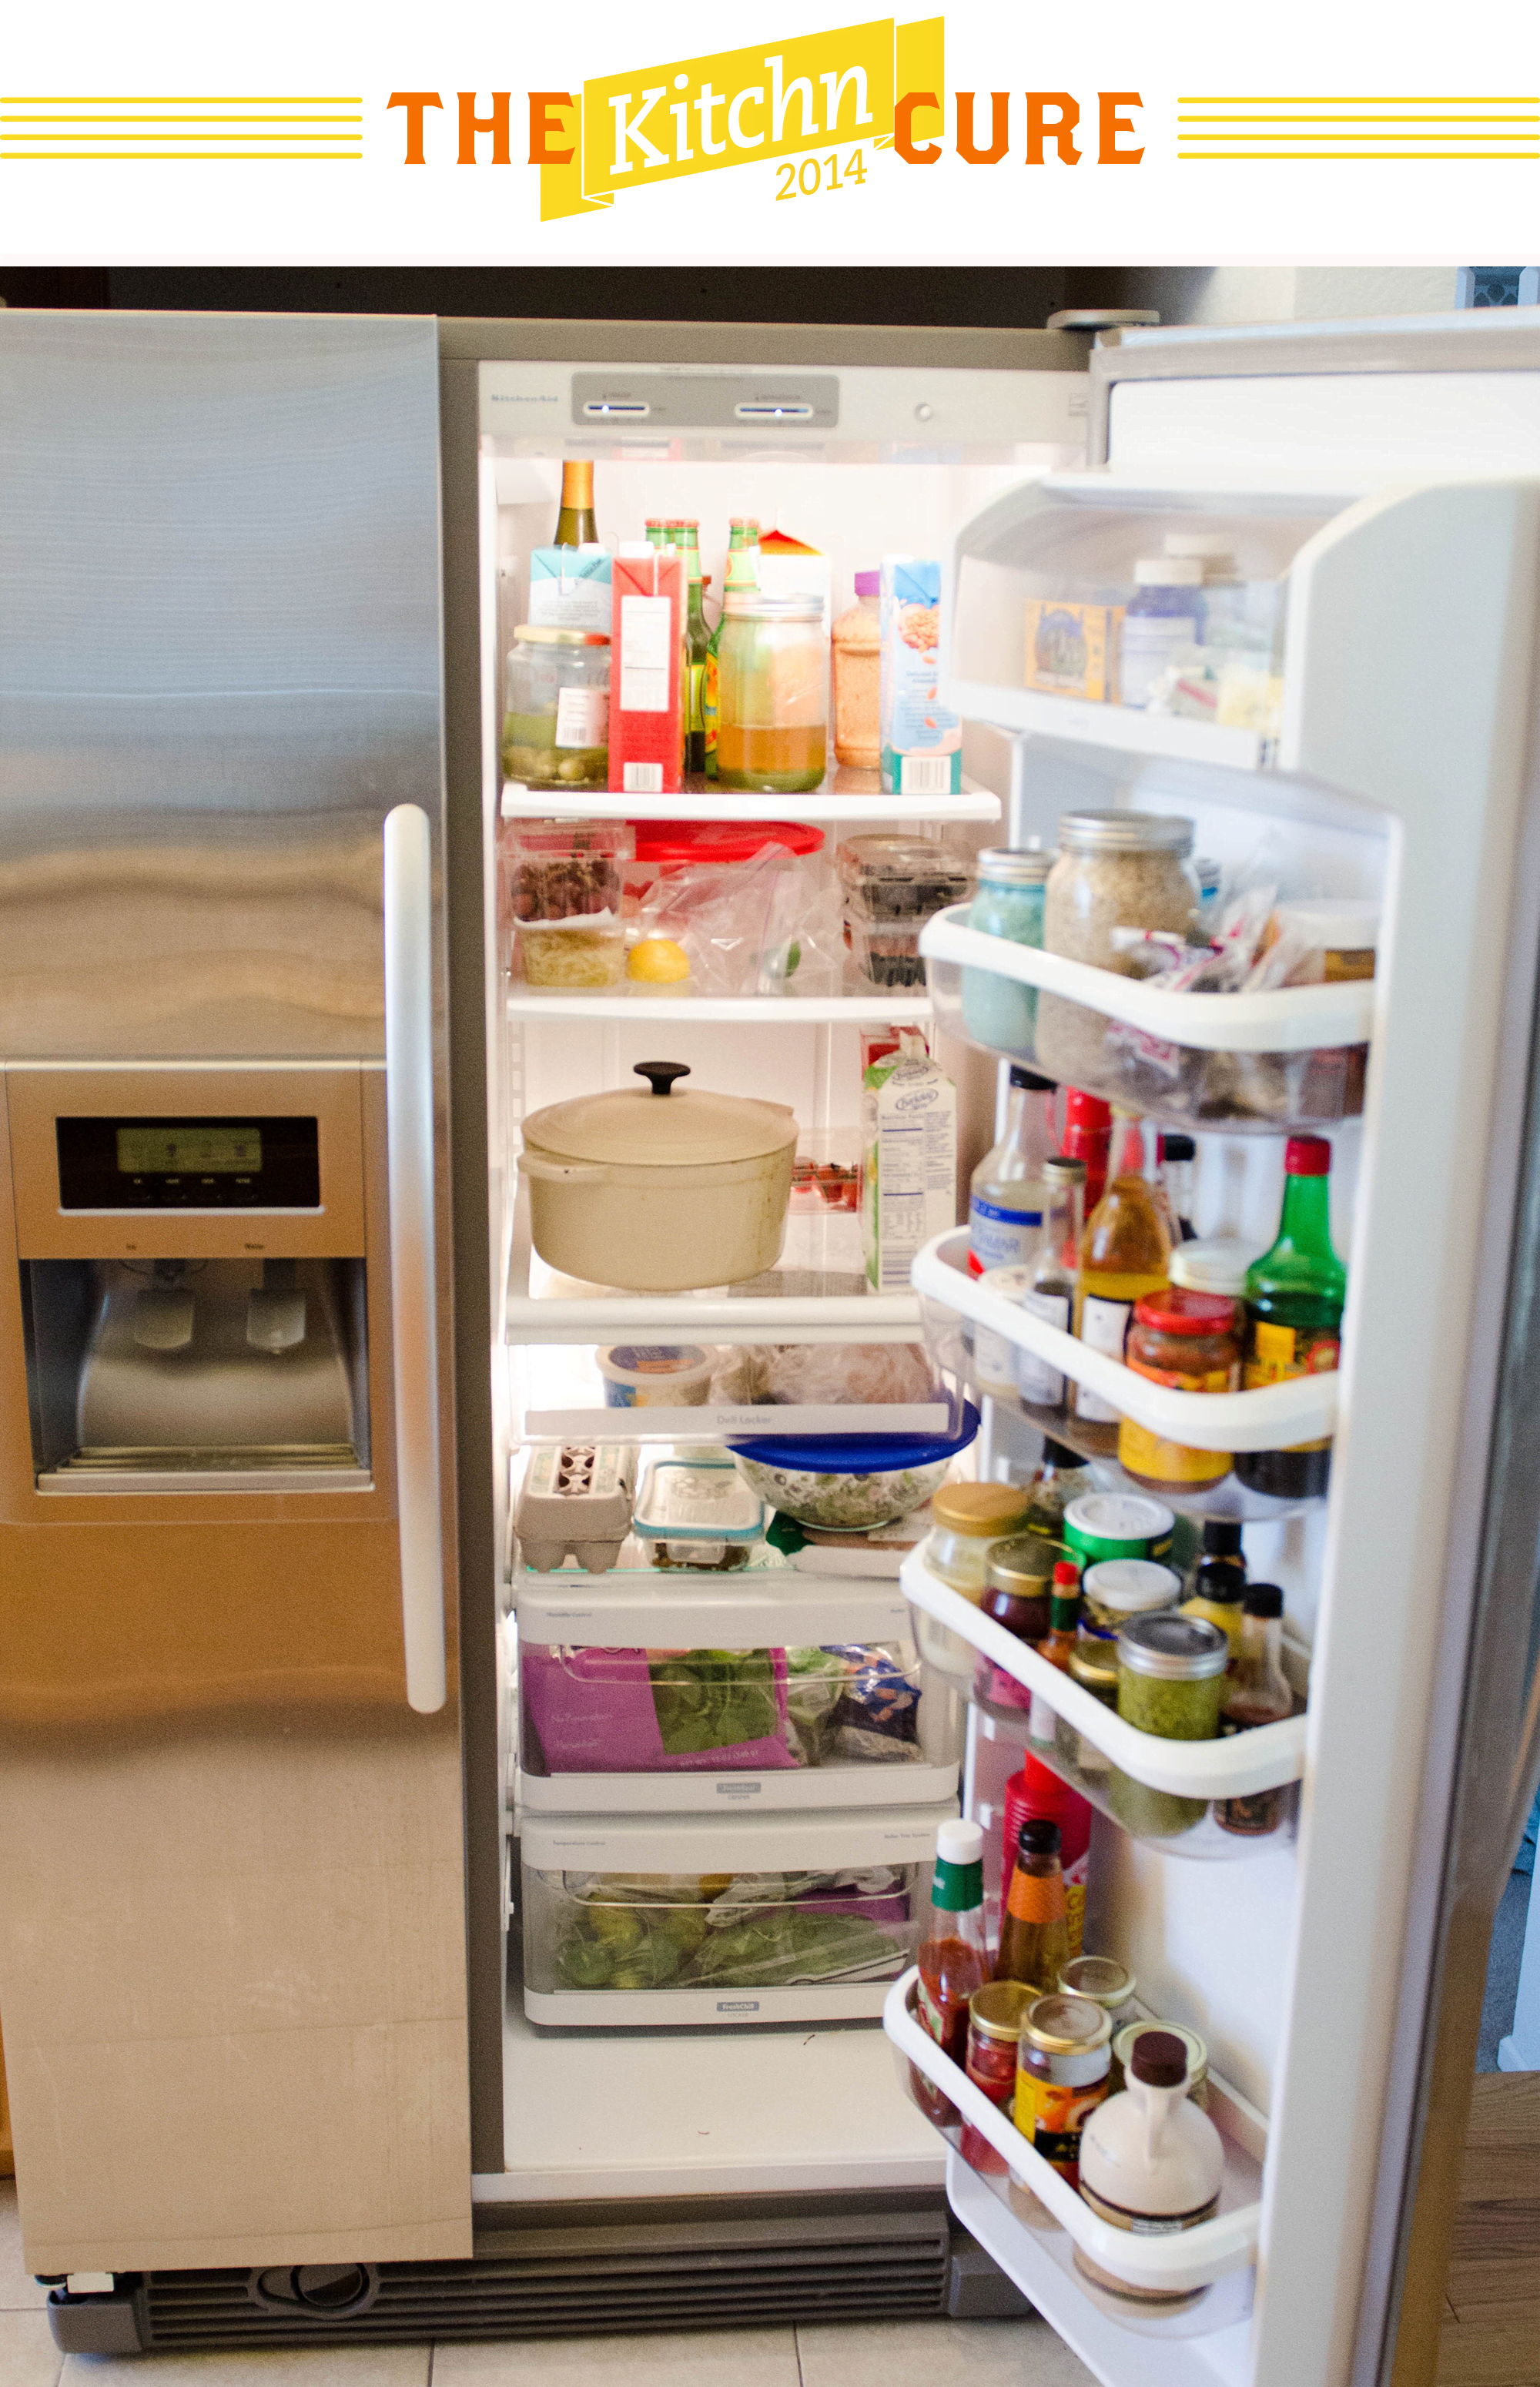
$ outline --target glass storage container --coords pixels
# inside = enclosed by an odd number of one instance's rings
[[[1041,849],[986,848],[978,854],[976,886],[967,926],[1025,946],[1042,949],[1046,881],[1057,855]],[[1012,1054],[1035,1051],[1038,996],[1035,989],[986,971],[965,969],[961,975],[961,1003],[967,1034],[982,1045]]]
[[[499,889],[503,916],[513,938],[510,966],[531,986],[573,991],[612,987],[621,982],[625,953],[623,866],[633,852],[633,833],[628,824],[616,822],[544,822],[504,819],[499,852]]]
[[[820,785],[826,774],[827,650],[821,600],[815,596],[770,596],[756,590],[733,590],[726,598],[718,653],[717,779],[723,788],[776,793],[809,792]]]
[[[502,757],[505,777],[533,787],[607,786],[610,639],[600,632],[527,623],[516,627],[506,664]]]
[[[1193,840],[1193,824],[1180,816],[1111,811],[1088,811],[1064,815],[1059,823],[1059,854],[1046,880],[1042,943],[1047,952],[1127,976],[1128,965],[1112,940],[1115,928],[1170,931],[1188,938],[1201,935],[1199,889],[1188,862]],[[1042,993],[1038,1002],[1036,1050],[1040,1064],[1052,1077],[1098,1091],[1107,1072],[1103,1045],[1110,1023],[1105,1016],[1066,999]]]

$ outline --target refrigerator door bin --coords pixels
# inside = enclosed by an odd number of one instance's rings
[[[946,1807],[847,1813],[654,1819],[525,1816],[521,1852],[525,2013],[532,2021],[571,2026],[709,2025],[872,2018],[880,2014],[885,1986],[911,1961],[923,1926],[937,1825],[956,1812]]]
[[[896,1583],[820,1585],[786,1568],[769,1588],[761,1575],[724,1592],[707,1581],[597,1590],[582,1578],[547,1577],[518,1591],[523,1807],[550,1812],[705,1812],[932,1804],[954,1794],[962,1745],[957,1697],[920,1662],[906,1601]]]
[[[1148,1789],[1184,1801],[1248,1798],[1298,1779],[1303,1770],[1306,1719],[1302,1714],[1224,1738],[1183,1741],[1141,1732],[931,1572],[918,1553],[903,1562],[901,1583],[915,1610],[921,1655],[928,1655],[928,1618],[979,1652],[999,1671],[1053,1711],[1076,1737],[1089,1740],[1109,1766]],[[1061,1771],[1052,1748],[1028,1744]],[[1094,1768],[1083,1783],[1077,1774],[1076,1785],[1090,1795]]]
[[[966,1272],[967,1236],[955,1229],[926,1244],[914,1262],[913,1282],[928,1308],[934,1304],[943,1315],[930,1321],[931,1337],[941,1364],[957,1366],[960,1355],[947,1350],[953,1317],[987,1329],[1004,1343],[1031,1354],[1164,1440],[1203,1450],[1236,1452],[1281,1448],[1329,1436],[1335,1426],[1339,1381],[1337,1372],[1301,1376],[1245,1392],[1205,1394],[1177,1391],[1135,1372],[1121,1361],[1033,1316]]]
[[[1377,988],[1372,979],[1256,992],[1179,992],[969,928],[966,906],[955,906],[928,922],[920,934],[938,1022],[945,1032],[1153,1117],[1213,1132],[1277,1134],[1335,1124],[1360,1114]]]
[[[1005,2160],[1009,2170],[996,2181],[973,2172],[955,2154],[961,2124],[941,2128],[955,2153],[948,2173],[966,2172],[997,2195],[1012,2225],[1005,2242],[1034,2247],[1059,2234],[1103,2269],[1132,2289],[1180,2295],[1205,2289],[1231,2274],[1246,2272],[1255,2261],[1259,2232],[1261,2168],[1266,2144],[1266,2121],[1247,2102],[1210,2074],[1208,2111],[1225,2141],[1226,2166],[1218,2212],[1211,2220],[1170,2235],[1141,2235],[1105,2224],[992,2103],[938,2046],[913,2012],[918,1976],[910,1970],[889,1989],[882,2015],[903,2089],[932,2120],[935,2115],[915,2091],[915,2075],[922,2076]],[[1230,2299],[1217,2299],[1212,2327],[1225,2326],[1236,2316]],[[1159,2307],[1130,2301],[1130,2311],[1142,2318],[1163,2318]],[[996,2256],[1022,2287],[1028,2284],[1004,2257]]]

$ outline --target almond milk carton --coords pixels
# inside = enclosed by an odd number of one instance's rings
[[[956,1224],[957,1100],[955,1086],[928,1054],[918,1034],[903,1033],[899,1050],[870,1064],[863,1077],[863,1218],[866,1274],[877,1292],[908,1292],[912,1261],[925,1244]]]

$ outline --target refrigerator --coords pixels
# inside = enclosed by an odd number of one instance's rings
[[[1520,318],[1075,336],[644,325],[11,314],[0,327],[10,497],[5,509],[7,1211],[0,1982],[27,2262],[55,2280],[55,2330],[82,2350],[982,2309],[1011,2282],[1105,2381],[1361,2382],[1429,2378],[1491,1910],[1533,1790],[1532,1023],[1537,941],[1533,740],[1539,341]],[[669,994],[536,987],[510,969],[509,871],[526,822],[789,821],[839,842],[876,830],[1020,846],[1087,805],[1184,815],[1205,856],[1382,908],[1374,979],[1235,1022],[1228,1059],[1368,1049],[1332,1117],[1333,1233],[1350,1279],[1340,1373],[1284,1396],[1292,1429],[1334,1435],[1330,1497],[1244,1523],[1249,1571],[1284,1585],[1291,1668],[1306,1703],[1242,1783],[1224,1742],[1149,1788],[1281,1788],[1285,1827],[1231,1863],[1097,1816],[1086,1940],[1133,1967],[1145,2010],[1203,2034],[1229,2166],[1218,2215],[1157,2273],[1185,2299],[1165,2309],[1086,2285],[1074,2213],[1023,2216],[908,2100],[909,1973],[938,1818],[964,1804],[992,1850],[1020,1737],[980,1703],[921,1552],[890,1573],[530,1567],[513,1524],[535,1455],[601,1446],[626,1476],[720,1442],[758,1354],[907,1353],[928,1332],[961,1397],[989,1311],[940,1235],[900,1290],[863,1291],[857,1216],[794,1204],[777,1269],[736,1288],[628,1295],[555,1276],[533,1247],[522,1121],[667,1060],[706,1087],[788,1105],[813,1164],[851,1165],[864,1036],[925,1026],[959,1092],[958,1188],[993,1137],[1009,1055],[965,1032],[969,972],[1074,998],[1037,956],[1003,966],[955,906],[925,927],[926,986],[861,983],[812,913],[794,941],[833,975]],[[521,792],[501,767],[506,664],[569,459],[591,462],[600,539],[639,541],[649,517],[697,519],[713,580],[736,514],[818,553],[835,615],[886,553],[941,566],[940,695],[965,721],[959,788],[902,797],[838,769],[812,794]],[[902,1767],[562,1768],[531,1719],[536,1667],[578,1653],[850,1648],[897,1651],[926,1721]],[[1028,605],[1120,587],[1137,557],[1197,530],[1280,595],[1281,644],[1261,712],[1229,725],[1029,688]],[[889,1931],[889,1954],[815,1986],[561,1957],[595,1880],[818,1881],[827,1923]],[[1215,1026],[1134,1006],[1126,1025],[1184,1055],[1180,1092],[1146,1114],[1196,1135],[1195,1223],[1269,1239],[1292,1113],[1212,1099]],[[81,1430],[115,1300],[144,1385],[227,1331],[263,1428],[140,1420],[104,1468]],[[598,1353],[700,1345],[749,1356],[695,1421],[609,1407]],[[290,1431],[258,1361],[311,1352],[331,1372],[333,1423]],[[1017,1402],[984,1399],[978,1471],[1029,1475],[1041,1429]],[[70,1193],[72,1137],[138,1184]]]

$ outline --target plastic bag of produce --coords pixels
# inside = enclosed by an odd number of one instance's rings
[[[786,1654],[781,1649],[653,1651],[526,1643],[520,1648],[527,1766],[549,1774],[785,1769],[798,1764],[788,1726]]]

